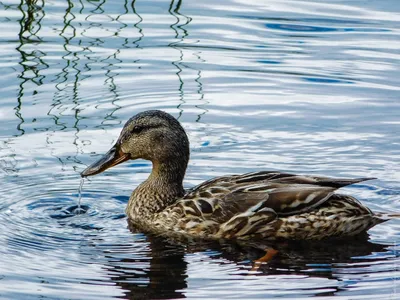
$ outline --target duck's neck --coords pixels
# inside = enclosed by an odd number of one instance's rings
[[[181,158],[176,160],[172,160],[165,162],[153,162],[153,166],[152,171],[148,179],[138,186],[133,192],[130,198],[127,209],[127,214],[131,219],[152,217],[150,216],[161,211],[173,203],[184,194],[183,181],[187,165],[187,160]]]

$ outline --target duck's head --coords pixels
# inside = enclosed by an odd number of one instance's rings
[[[167,113],[156,110],[151,110],[140,113],[134,116],[125,124],[117,141],[113,147],[99,160],[95,162],[84,170],[81,174],[82,177],[92,176],[102,172],[127,160],[140,158],[152,161],[154,168],[166,167],[171,166],[171,169],[182,169],[184,175],[189,158],[189,142],[186,133],[178,121],[173,117]]]

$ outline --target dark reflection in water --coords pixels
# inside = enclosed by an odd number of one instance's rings
[[[180,55],[179,56],[179,60],[173,61],[172,60],[172,64],[176,67],[178,71],[176,73],[180,84],[178,89],[180,94],[179,99],[181,103],[177,106],[180,112],[178,118],[179,119],[183,112],[182,106],[186,103],[185,99],[184,88],[184,80],[182,75],[183,69],[188,67],[183,64],[184,58],[184,54],[183,50],[179,48],[179,43],[183,41],[188,36],[188,32],[184,27],[191,22],[191,18],[183,15],[178,12],[181,6],[182,2],[181,0],[176,1],[172,0],[169,8],[169,12],[172,16],[176,18],[176,22],[169,26],[174,30],[175,34],[175,38],[180,40],[172,42],[169,46],[179,51]],[[184,24],[179,24],[181,23],[181,19],[183,19]]]
[[[201,253],[205,256],[201,259],[210,264],[214,263],[224,265],[233,264],[236,268],[235,274],[245,279],[250,279],[254,276],[272,276],[297,275],[315,278],[323,278],[335,280],[328,286],[309,288],[314,296],[333,296],[336,292],[347,289],[336,282],[346,268],[353,274],[363,274],[368,266],[382,260],[382,256],[372,257],[371,254],[380,252],[383,256],[388,254],[387,246],[372,243],[368,241],[368,235],[364,235],[350,241],[296,242],[278,242],[271,244],[239,244],[231,242],[215,241],[192,241],[148,235],[146,239],[148,246],[148,251],[146,257],[129,258],[127,251],[119,252],[118,245],[111,251],[104,253],[108,262],[109,275],[116,284],[124,289],[127,299],[172,299],[185,297],[184,289],[188,287],[188,268],[187,260],[193,253]],[[255,261],[266,253],[260,249],[272,247],[278,250],[278,254],[270,261],[258,266]],[[207,269],[204,269],[203,277],[207,279]],[[131,232],[136,233],[135,229],[131,227]],[[301,288],[299,288],[298,295],[302,294]],[[295,281],[292,288],[297,289]],[[364,262],[358,266],[357,262]],[[121,250],[125,247],[120,244]]]
[[[202,103],[200,104],[194,104],[195,107],[202,111],[197,116],[196,122],[200,121],[202,115],[204,115],[208,110],[203,106],[209,102],[204,100],[203,85],[201,81],[201,68],[196,68],[185,63],[185,56],[191,55],[201,62],[206,62],[201,57],[201,52],[195,49],[189,51],[185,46],[185,38],[189,37],[189,32],[187,28],[192,20],[190,16],[185,15],[180,12],[182,4],[181,0],[176,1],[172,0],[169,7],[169,13],[177,20],[170,26],[174,32],[176,41],[169,43],[169,47],[173,48],[179,52],[179,59],[171,62],[172,64],[177,70],[176,74],[179,81],[179,99],[181,103],[177,107],[180,113],[177,117],[179,119],[182,115],[184,111],[184,107],[187,102],[185,94],[185,83],[186,70],[189,77],[192,70],[196,73],[195,84],[197,87],[196,93],[199,95],[199,99],[194,101]],[[186,84],[189,85],[189,80],[187,80]],[[189,90],[187,94],[191,94]]]
[[[115,80],[119,75],[120,66],[124,61],[118,57],[122,49],[141,48],[140,43],[144,36],[143,30],[141,26],[143,19],[136,9],[136,1],[129,2],[125,0],[121,5],[124,11],[109,21],[119,24],[112,28],[114,53],[108,54],[104,57],[93,54],[92,48],[108,47],[106,39],[101,37],[91,37],[91,29],[103,29],[107,32],[111,31],[103,23],[91,20],[96,16],[107,15],[104,9],[105,1],[96,2],[82,3],[79,11],[73,0],[68,0],[62,19],[63,25],[58,34],[62,39],[62,47],[64,52],[61,56],[62,64],[60,72],[52,76],[45,76],[43,71],[49,68],[46,58],[48,54],[41,50],[43,42],[56,42],[59,46],[61,41],[41,37],[40,32],[45,15],[45,1],[21,1],[18,7],[22,16],[20,20],[19,45],[16,49],[20,54],[21,58],[20,65],[23,69],[19,77],[21,79],[15,112],[20,121],[17,128],[21,135],[25,133],[23,111],[23,103],[32,101],[32,95],[26,95],[25,89],[30,82],[37,86],[50,83],[55,85],[56,90],[47,115],[52,118],[55,127],[46,126],[42,127],[34,126],[34,130],[63,130],[73,127],[76,131],[74,143],[79,151],[77,143],[79,130],[86,127],[79,123],[82,118],[80,111],[82,101],[79,88],[82,82],[91,78],[90,73],[99,69],[103,71],[104,86],[108,87],[111,107],[102,118],[98,128],[105,128],[120,125],[122,121],[116,114],[121,107],[118,103],[120,99],[120,88]],[[186,28],[193,19],[179,12],[183,2],[172,0],[167,11],[177,20],[169,26],[174,32],[174,41],[166,45],[180,52],[178,58],[170,62],[177,70],[179,98],[180,104],[176,105],[180,112],[178,119],[183,112],[183,107],[187,101],[185,94],[185,83],[189,87],[190,81],[184,77],[190,77],[192,71],[196,72],[195,83],[199,97],[194,107],[201,109],[197,118],[198,122],[207,111],[204,105],[208,103],[204,98],[201,70],[188,65],[184,61],[194,56],[201,62],[206,62],[201,57],[201,51],[186,49],[183,43],[189,33]],[[138,21],[133,24],[133,28],[139,33],[136,39],[120,38],[121,33],[129,26],[120,19],[131,13],[137,16]],[[85,18],[89,25],[84,27],[77,22],[76,13],[84,13],[85,9],[90,11]],[[138,56],[132,63],[140,63],[140,57]],[[72,161],[80,163],[76,156]],[[34,89],[33,95],[40,93]],[[75,119],[71,124],[70,117]],[[188,89],[186,93],[194,93]],[[77,36],[78,31],[82,32]]]
[[[136,28],[139,34],[139,37],[131,42],[134,47],[136,48],[140,48],[140,42],[144,36],[143,31],[143,30],[140,26],[140,25],[143,21],[142,17],[140,15],[136,10],[135,6],[136,0],[133,0],[131,3],[132,10],[133,14],[137,16],[138,18],[138,22],[134,24],[134,28]],[[129,40],[127,39],[125,39],[126,43],[124,43],[124,46],[128,47],[128,44]],[[135,61],[136,62],[140,60]],[[125,8],[127,7],[126,5]]]
[[[125,298],[130,299],[169,299],[184,298],[183,290],[187,287],[187,263],[184,258],[186,252],[184,246],[173,244],[167,240],[157,237],[148,236],[146,239],[149,244],[149,249],[148,256],[143,258],[138,259],[130,258],[125,253],[124,258],[118,258],[118,250],[109,253],[105,253],[105,258],[109,260],[109,275],[113,281],[125,291]]]
[[[27,48],[30,50],[24,50],[27,46],[40,44],[42,40],[39,35],[39,31],[41,30],[41,22],[45,15],[44,8],[45,4],[44,1],[29,0],[25,1],[21,0],[18,8],[22,15],[21,19],[19,20],[20,30],[18,35],[19,41],[19,46],[15,49],[19,52],[21,59],[19,64],[22,68],[22,71],[18,77],[21,79],[19,86],[19,90],[17,98],[17,104],[15,108],[15,115],[20,119],[20,123],[17,125],[17,129],[22,136],[26,131],[22,128],[23,126],[24,120],[22,112],[25,93],[25,86],[32,88],[28,85],[32,84],[35,87],[43,84],[44,76],[40,74],[40,71],[49,67],[49,66],[43,59],[45,53],[37,49]],[[33,94],[38,93],[34,89]]]

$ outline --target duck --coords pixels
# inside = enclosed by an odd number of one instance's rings
[[[263,240],[320,240],[326,238],[352,237],[364,233],[374,226],[385,221],[379,213],[375,213],[352,196],[335,193],[338,188],[376,178],[360,178],[350,179],[303,175],[274,171],[260,171],[242,174],[228,175],[213,178],[186,191],[182,185],[189,161],[190,149],[188,137],[180,122],[168,113],[158,110],[149,110],[137,114],[126,122],[116,142],[106,154],[89,166],[80,174],[83,178],[101,173],[110,168],[129,160],[144,159],[152,162],[152,170],[147,179],[136,187],[130,196],[126,209],[126,214],[130,223],[142,232],[164,235],[179,235],[212,240],[238,240],[242,241]]]

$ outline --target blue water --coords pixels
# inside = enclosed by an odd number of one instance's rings
[[[374,177],[378,179],[344,188],[342,192],[355,196],[375,211],[400,212],[400,6],[399,0],[341,1],[240,0],[234,1],[87,1],[0,1],[0,88],[2,97],[0,107],[0,299],[173,299],[185,297],[195,299],[236,298],[240,299],[271,298],[398,299],[400,291],[400,220],[393,220],[374,227],[364,240],[338,243],[281,244],[279,254],[270,262],[253,271],[253,261],[264,254],[257,250],[230,244],[179,244],[128,230],[124,210],[131,191],[148,176],[152,164],[142,160],[127,162],[85,182],[82,193],[81,214],[77,214],[80,172],[113,144],[126,120],[136,113],[149,109],[162,109],[179,118],[188,133],[192,152],[184,185],[190,187],[214,176],[269,169],[296,173],[351,177]]]

